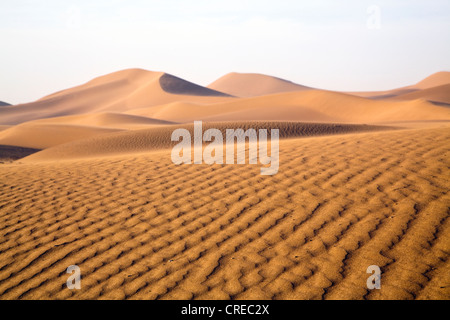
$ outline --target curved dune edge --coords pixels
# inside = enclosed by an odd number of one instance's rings
[[[201,103],[211,103],[222,102],[233,98],[227,95],[194,84],[179,78],[160,72],[155,72],[138,69],[127,69],[102,76],[94,79],[84,84],[49,95],[34,102],[12,106],[7,106],[0,108],[0,124],[18,124],[28,121],[46,118],[90,113],[117,112],[121,113],[131,109],[154,106],[179,101]],[[160,80],[164,85],[165,91],[161,86]]]
[[[27,122],[0,130],[0,144],[23,147],[43,149],[69,142],[108,133],[129,130],[133,130],[172,124],[172,122],[145,117],[116,113],[101,113],[97,114],[85,114],[42,119]]]
[[[44,149],[70,142],[95,136],[115,132],[122,131],[124,130],[119,129],[96,127],[79,125],[47,124],[32,123],[26,124],[18,125],[0,132],[0,144],[22,147],[29,148]]]
[[[132,115],[114,112],[103,112],[101,113],[90,113],[86,114],[65,116],[40,119],[24,123],[22,124],[72,124],[77,125],[81,124],[87,126],[94,126],[108,128],[123,128],[142,125],[165,125],[174,124],[173,122],[141,116]]]
[[[101,157],[112,155],[128,153],[140,153],[160,149],[171,148],[179,142],[171,142],[171,136],[173,131],[178,128],[185,128],[190,131],[192,143],[194,138],[193,129],[193,124],[187,124],[185,125],[173,125],[147,129],[106,134],[86,139],[74,141],[47,149],[20,160],[23,162],[44,161],[48,161],[78,158]],[[222,131],[224,138],[226,129],[241,129],[246,130],[252,128],[256,130],[261,129],[279,129],[280,139],[298,137],[341,134],[357,132],[392,129],[394,127],[367,125],[334,124],[312,123],[284,122],[264,122],[217,122],[203,123],[203,131],[212,128],[216,128]]]
[[[0,194],[0,296],[4,299],[317,299],[448,299],[450,292],[449,283],[450,221],[448,212],[450,181],[447,177],[450,130],[446,128],[394,131],[282,140],[280,169],[276,176],[261,176],[257,165],[173,165],[168,154],[156,153],[58,163],[9,164],[0,166],[0,185],[8,191]],[[66,267],[77,264],[82,271],[81,290],[68,290],[65,285],[68,278]],[[382,270],[381,290],[368,290],[366,268],[377,264]]]
[[[166,73],[159,77],[159,83],[162,89],[163,90],[168,93],[180,95],[208,96],[215,96],[230,97],[230,95],[214,90],[204,87],[195,84],[187,81]]]
[[[392,98],[392,100],[406,100],[423,99],[435,104],[440,104],[450,106],[450,83],[430,88],[418,90],[410,93],[400,94]]]
[[[342,93],[322,90],[308,90],[304,91],[281,93],[258,97],[235,99],[225,102],[220,102],[208,105],[180,102],[167,104],[154,107],[131,109],[126,113],[179,122],[184,122],[197,120],[220,121],[240,121],[244,120],[275,121],[339,122],[360,123],[370,123],[388,121],[435,120],[450,120],[450,109],[432,104],[423,99],[400,101],[371,100]]]
[[[253,97],[286,92],[308,90],[312,89],[312,88],[297,84],[290,81],[262,74],[250,73],[240,73],[232,72],[218,79],[206,87],[238,97]]]
[[[389,90],[381,91],[352,92],[346,92],[349,94],[357,96],[362,97],[373,99],[387,99],[394,98],[398,96],[423,90],[448,84],[450,84],[450,72],[446,71],[440,71],[442,72],[437,72],[429,76],[415,84],[399,88]]]

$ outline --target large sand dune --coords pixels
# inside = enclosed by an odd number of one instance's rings
[[[178,103],[173,103],[156,107],[131,110],[127,113],[142,115],[154,118],[181,122],[197,120],[222,121],[257,120],[308,121],[331,122],[373,122],[407,120],[450,120],[450,109],[435,105],[421,99],[408,101],[385,101],[373,100],[342,93],[322,90],[308,90],[306,91],[285,93],[242,99],[237,99],[227,102],[205,105]]]
[[[450,249],[449,198],[450,128],[437,129],[417,129],[283,140],[280,146],[280,170],[276,176],[261,176],[256,165],[174,165],[167,150],[145,154],[131,154],[120,157],[44,163],[17,163],[0,165],[0,284],[0,298],[5,299],[349,299],[450,299],[449,253]],[[82,273],[81,290],[69,290],[65,287],[68,265],[78,264]],[[368,290],[366,268],[377,264],[382,270],[381,290]]]
[[[0,108],[0,124],[15,124],[36,119],[87,113],[111,112],[122,112],[132,108],[147,107],[177,101],[204,103],[220,102],[232,98],[224,94],[214,91],[161,72],[152,72],[139,69],[129,69],[106,75],[95,79],[83,85],[49,95],[35,102],[13,106],[8,106]]]
[[[394,98],[398,96],[403,95],[417,91],[428,89],[445,85],[450,83],[450,72],[441,71],[433,74],[413,85],[395,89],[383,91],[356,92],[348,92],[353,95],[374,99]]]
[[[440,86],[446,84],[450,84],[450,72],[442,71],[433,74],[415,84],[415,85],[411,86],[411,88],[420,89],[428,89],[434,87]]]
[[[240,73],[232,72],[218,79],[209,85],[208,88],[224,92],[237,97],[251,97],[286,92],[307,90],[311,88],[282,79],[262,74],[248,73]]]
[[[157,149],[171,148],[179,142],[171,142],[171,136],[173,131],[178,128],[184,128],[190,131],[191,137],[191,142],[194,143],[194,135],[193,124],[188,125],[176,125],[159,127],[142,130],[128,131],[94,136],[90,138],[86,139],[77,140],[71,143],[62,144],[35,154],[22,160],[22,162],[47,161],[58,161],[70,159],[112,156],[120,154],[139,153],[145,153]],[[280,138],[282,139],[287,138],[326,135],[332,135],[356,132],[383,130],[390,129],[390,127],[382,126],[329,124],[315,123],[279,122],[249,122],[222,122],[202,123],[203,131],[213,128],[220,129],[224,138],[226,135],[226,129],[241,129],[246,130],[251,128],[256,130],[263,129],[278,129]]]
[[[396,100],[408,100],[423,99],[438,105],[444,105],[442,106],[450,105],[450,83],[434,87],[419,90],[408,93],[398,95],[392,98]]]
[[[0,132],[0,144],[14,146],[42,149],[64,143],[89,137],[101,134],[119,131],[119,129],[102,128],[79,125],[42,124],[29,123],[18,125]]]
[[[72,141],[118,131],[129,130],[133,130],[171,124],[171,122],[144,117],[115,113],[101,113],[99,114],[87,114],[59,117],[36,120],[27,122],[11,127],[0,132],[0,144],[42,149]]]

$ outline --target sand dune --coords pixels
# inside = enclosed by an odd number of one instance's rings
[[[450,84],[450,72],[444,71],[440,72],[438,72],[433,74],[419,82],[411,87],[417,89],[427,89],[447,84]]]
[[[10,104],[2,101],[0,101],[0,107],[5,106],[10,106]]]
[[[394,98],[398,96],[404,95],[415,92],[421,90],[428,89],[445,85],[450,83],[450,72],[438,72],[433,74],[413,85],[395,89],[383,91],[361,92],[347,92],[350,94],[358,96],[363,97],[374,99],[383,99]]]
[[[106,112],[104,113],[93,113],[50,118],[41,119],[28,122],[25,124],[71,124],[75,125],[82,124],[88,126],[92,126],[105,128],[128,129],[144,128],[150,126],[174,124],[168,121],[149,118],[147,117],[124,114],[120,113]]]
[[[280,146],[280,170],[276,176],[261,176],[257,165],[174,165],[167,150],[107,158],[45,163],[17,163],[0,165],[0,238],[0,298],[6,299],[450,299],[449,276],[450,227],[449,218],[449,146],[450,132],[448,127],[441,129],[416,129],[282,140]],[[77,264],[82,271],[81,290],[68,290],[65,286],[67,278],[66,267]],[[383,270],[381,290],[367,290],[367,267],[376,264]]]
[[[0,144],[14,146],[39,149],[43,149],[72,141],[106,133],[121,131],[120,129],[105,128],[76,125],[46,124],[30,123],[26,123],[1,131],[0,132]]]
[[[173,103],[153,108],[144,108],[128,111],[128,113],[142,115],[154,118],[182,122],[197,120],[220,121],[263,120],[298,121],[333,122],[357,122],[361,123],[403,120],[445,120],[450,119],[450,110],[427,102],[423,100],[401,101],[378,101],[336,92],[320,90],[306,90],[308,91],[283,93],[258,97],[233,100],[229,102],[211,104],[206,106],[202,105],[179,103]]]
[[[0,125],[0,131],[2,131],[12,127],[13,126],[7,125]]]
[[[450,84],[440,85],[441,86],[432,87],[427,89],[423,89],[408,93],[404,94],[400,94],[392,98],[398,100],[408,100],[421,99],[426,100],[435,104],[442,105],[450,105]]]
[[[186,81],[161,72],[152,72],[139,69],[127,69],[99,77],[83,85],[61,91],[45,97],[35,102],[8,107],[1,107],[0,112],[0,124],[16,124],[27,121],[45,118],[78,114],[106,112],[122,112],[133,108],[146,107],[177,101],[181,101],[201,103],[208,103],[224,101],[232,98],[222,93],[198,86]]]
[[[177,128],[184,128],[189,129],[193,143],[193,124],[164,126],[142,130],[112,133],[94,136],[90,138],[75,141],[44,150],[22,160],[22,162],[47,161],[59,161],[67,159],[113,156],[113,155],[135,153],[144,153],[158,149],[170,148],[178,143],[171,141],[171,133]],[[326,124],[318,123],[276,122],[249,122],[221,122],[203,123],[203,130],[214,128],[221,130],[224,137],[227,129],[238,128],[245,130],[252,128],[256,130],[261,129],[279,129],[280,139],[287,138],[326,135],[343,134],[348,133],[392,129],[389,127],[381,126],[359,125]]]
[[[282,79],[261,74],[249,73],[240,73],[232,72],[218,79],[209,85],[208,88],[224,92],[237,97],[251,97],[286,92],[307,90],[311,88],[304,86]]]
[[[95,113],[93,114],[87,114],[59,117],[29,121],[15,126],[6,126],[5,130],[0,130],[0,144],[17,146],[43,149],[64,143],[108,133],[126,130],[134,130],[162,125],[166,125],[171,124],[171,122],[144,117],[115,113]]]
[[[188,122],[201,119],[218,121],[225,120],[235,121],[240,120],[279,120],[343,122],[358,122],[398,120],[436,119],[448,119],[448,110],[434,109],[424,101],[411,101],[407,103],[386,102],[385,99],[400,97],[396,100],[428,99],[434,102],[443,103],[448,100],[447,87],[427,88],[446,81],[448,73],[439,73],[431,76],[416,85],[381,93],[367,93],[368,100],[353,95],[322,90],[315,90],[276,78],[257,74],[229,74],[210,85],[211,89],[199,86],[176,77],[160,72],[152,72],[139,69],[128,69],[96,78],[83,85],[58,92],[31,103],[13,106],[5,106],[0,109],[0,125],[12,125],[32,120],[73,115],[112,112],[134,114],[167,121]],[[219,87],[235,96],[253,96],[250,98],[234,98],[224,93],[212,90]],[[378,105],[372,100],[382,100]],[[274,92],[283,92],[276,94],[268,94]]]

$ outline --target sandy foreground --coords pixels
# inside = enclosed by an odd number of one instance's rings
[[[260,165],[174,165],[168,149],[59,161],[19,161],[0,164],[0,299],[384,299],[450,299],[450,223],[448,219],[450,211],[450,125],[445,124],[428,126],[411,126],[405,129],[341,134],[327,136],[284,139],[280,141],[280,168],[275,176],[260,176]],[[66,268],[71,265],[79,265],[82,277],[80,290],[68,290]],[[369,265],[378,265],[382,270],[380,290],[369,290],[366,285]]]

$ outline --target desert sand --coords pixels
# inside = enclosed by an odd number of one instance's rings
[[[446,299],[450,299],[450,221],[450,144],[449,72],[439,72],[414,85],[382,92],[346,93],[311,88],[265,75],[232,73],[219,79],[207,88],[162,72],[129,69],[102,76],[77,87],[52,94],[31,103],[0,107],[0,299]],[[272,176],[260,175],[260,166],[249,164],[174,164],[171,159],[171,133],[179,127],[193,131],[193,120],[203,120],[204,128],[278,129],[280,133],[280,164],[278,173]],[[66,269],[71,265],[79,265],[82,277],[80,290],[68,290]],[[370,264],[381,268],[381,289],[369,290],[366,285]]]
[[[241,73],[232,72],[218,79],[209,85],[208,88],[229,94],[230,95],[238,97],[252,97],[284,92],[299,91],[310,89],[310,88],[302,85],[296,84],[287,80],[261,74]]]

